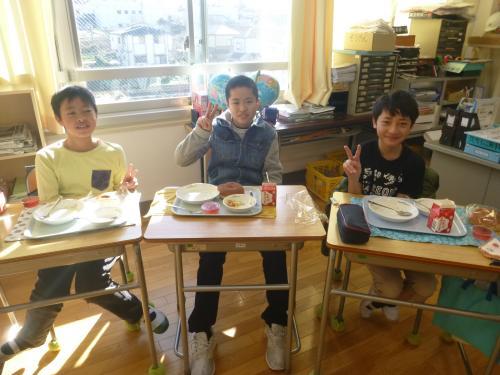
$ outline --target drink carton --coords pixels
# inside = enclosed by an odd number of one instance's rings
[[[261,193],[261,197],[262,205],[265,206],[276,206],[277,185],[275,183],[265,182],[263,184],[262,182]]]
[[[455,213],[455,205],[453,201],[445,199],[438,202],[434,202],[432,206],[428,217],[427,226],[429,228],[434,232],[439,233],[448,233],[451,231],[454,217]]]

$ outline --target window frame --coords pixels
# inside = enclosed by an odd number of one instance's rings
[[[54,30],[59,72],[59,77],[58,81],[62,84],[76,84],[94,80],[103,80],[181,75],[187,75],[191,78],[195,74],[204,74],[227,73],[234,74],[262,70],[288,70],[288,61],[229,62],[207,63],[207,4],[206,0],[198,0],[201,32],[198,47],[195,42],[194,9],[194,0],[185,0],[187,4],[189,50],[188,54],[190,62],[184,65],[171,65],[161,64],[157,65],[88,69],[83,68],[75,16],[72,0],[52,0],[54,19]],[[115,124],[123,122],[124,115],[131,115],[136,123],[158,121],[163,118],[168,121],[178,117],[182,113],[188,113],[191,106],[191,91],[188,95],[174,98],[162,98],[135,100],[116,103],[104,103],[98,104],[99,113],[106,118],[105,124]],[[196,48],[200,49],[199,60],[195,62]]]

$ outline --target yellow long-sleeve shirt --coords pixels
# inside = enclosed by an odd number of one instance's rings
[[[92,150],[84,152],[71,151],[64,147],[63,141],[56,142],[38,151],[35,160],[38,194],[41,201],[50,201],[60,195],[66,197],[79,197],[87,195],[90,191],[95,194],[116,190],[119,186],[126,172],[126,164],[125,153],[120,145],[99,140],[98,146]]]

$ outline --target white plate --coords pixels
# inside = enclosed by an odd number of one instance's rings
[[[230,211],[235,212],[244,212],[249,210],[256,205],[256,198],[248,194],[233,194],[227,196],[223,199],[223,203],[226,208]]]
[[[84,205],[79,200],[73,199],[62,199],[52,211],[49,216],[45,217],[45,216],[53,207],[54,203],[50,203],[42,206],[36,209],[33,213],[33,218],[38,221],[50,225],[59,225],[67,223],[75,219],[82,209]]]
[[[94,210],[90,216],[89,221],[96,224],[108,224],[113,222],[121,217],[123,213],[122,209],[119,207],[103,206],[105,207],[100,207]]]
[[[417,208],[421,215],[428,216],[430,212],[430,210],[434,202],[438,203],[441,201],[437,199],[425,198],[415,199],[415,204]]]
[[[176,197],[187,203],[194,204],[200,204],[206,201],[212,200],[218,196],[219,192],[216,186],[211,184],[201,183],[194,183],[179,188],[176,192]]]
[[[371,211],[376,215],[382,219],[393,222],[406,222],[411,220],[418,216],[419,212],[415,205],[409,200],[401,198],[395,197],[370,196],[368,199],[368,206]],[[398,210],[411,212],[411,216],[403,216],[398,214],[394,211],[388,208],[382,207],[369,202],[372,201]]]

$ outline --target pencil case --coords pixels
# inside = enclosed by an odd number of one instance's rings
[[[366,243],[369,239],[371,232],[367,223],[365,217],[362,207],[356,204],[341,204],[338,209],[337,214],[337,223],[341,239],[345,243],[359,244]]]

